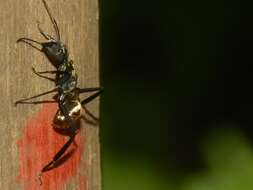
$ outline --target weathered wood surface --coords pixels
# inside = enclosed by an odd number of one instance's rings
[[[52,89],[54,85],[49,81],[40,78],[34,75],[31,70],[32,66],[39,70],[53,70],[47,59],[39,52],[23,44],[16,44],[16,40],[21,37],[28,37],[41,41],[45,40],[40,36],[35,24],[38,20],[43,28],[48,34],[53,34],[53,28],[44,8],[41,0],[0,0],[0,72],[0,96],[1,100],[0,111],[0,190],[15,189],[46,189],[43,185],[35,188],[29,187],[29,181],[18,179],[20,174],[20,150],[16,142],[24,137],[24,129],[27,125],[27,121],[32,118],[40,111],[42,105],[23,105],[15,107],[13,103],[16,100],[27,97]],[[98,58],[98,5],[96,0],[59,0],[55,1],[51,0],[46,0],[59,26],[62,39],[66,44],[70,54],[70,58],[74,60],[76,70],[79,76],[78,81],[80,87],[92,87],[99,86],[98,71],[99,73]],[[70,189],[101,190],[101,184],[99,142],[98,137],[99,127],[95,127],[83,122],[81,124],[82,128],[79,135],[84,139],[84,150],[81,156],[81,163],[76,174],[66,181],[62,187],[56,187],[59,189]],[[98,100],[97,100],[86,106],[94,115],[98,116]],[[55,189],[54,179],[52,179],[47,189]],[[59,167],[63,168],[71,160],[71,157]],[[34,168],[28,165],[22,175],[26,175],[26,171]],[[25,147],[26,152],[33,151],[34,147]],[[48,139],[53,149],[55,143],[53,139]],[[38,136],[47,136],[47,134],[38,134]],[[38,159],[37,155],[33,155],[34,159]],[[36,176],[33,177],[30,181],[34,181]],[[48,171],[48,175],[54,171]],[[38,154],[42,154],[38,149]]]

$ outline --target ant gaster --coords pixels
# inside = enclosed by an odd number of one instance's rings
[[[40,26],[38,22],[37,26],[40,33],[47,41],[45,42],[39,42],[35,40],[28,38],[21,38],[16,41],[25,43],[41,52],[45,55],[56,70],[50,71],[37,72],[33,67],[33,72],[40,77],[47,79],[54,82],[56,87],[52,90],[27,98],[16,101],[14,105],[21,104],[33,104],[48,103],[57,102],[59,109],[56,114],[54,118],[53,124],[55,128],[67,128],[70,132],[69,139],[55,155],[51,161],[42,168],[39,177],[40,181],[43,173],[53,168],[55,164],[62,156],[74,140],[79,128],[77,122],[80,118],[84,118],[87,122],[88,120],[82,115],[82,111],[85,110],[87,114],[96,120],[97,118],[90,113],[84,106],[91,101],[100,95],[103,90],[101,87],[89,88],[85,88],[81,89],[77,87],[77,75],[73,66],[73,61],[69,59],[68,52],[66,47],[60,38],[60,34],[58,26],[56,21],[53,17],[51,13],[45,0],[42,1],[45,7],[47,13],[53,25],[56,35],[56,39],[49,35],[44,33]],[[34,101],[27,101],[47,94],[53,93],[54,91],[57,94],[53,96],[54,100]],[[97,92],[81,101],[79,97],[79,94],[89,92]],[[55,74],[55,78],[51,78],[44,75],[42,75],[46,73]],[[37,47],[39,44],[41,48]]]

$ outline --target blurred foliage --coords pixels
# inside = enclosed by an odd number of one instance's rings
[[[176,185],[169,176],[162,175],[157,168],[153,168],[152,164],[147,163],[145,159],[137,160],[115,157],[113,156],[109,157],[105,156],[104,159],[105,164],[103,168],[104,170],[104,186],[111,190],[118,190],[116,189],[126,190],[130,189],[135,190],[153,190],[157,189],[164,190],[172,190],[176,189],[185,190],[245,190],[251,189],[253,183],[252,179],[253,171],[253,152],[249,142],[248,142],[243,134],[233,128],[231,124],[225,124],[230,125],[231,129],[230,131],[221,130],[217,129],[209,134],[204,143],[202,150],[207,162],[207,167],[204,171],[189,175],[181,179],[179,184]]]
[[[105,89],[101,103],[101,131],[104,190],[125,189],[149,190],[154,189],[192,190],[227,189],[250,189],[250,180],[252,164],[252,140],[253,135],[252,120],[253,94],[251,88],[252,84],[253,56],[253,21],[252,3],[244,1],[231,1],[227,2],[218,0],[168,1],[163,0],[153,1],[145,0],[133,1],[105,0],[100,2],[100,42],[101,82]]]
[[[164,190],[173,189],[171,183],[169,183],[169,179],[164,177],[156,168],[152,168],[152,164],[148,163],[145,163],[145,160],[138,160],[131,158],[127,159],[125,158],[121,159],[117,158],[117,159],[113,156],[109,157],[104,157],[104,162],[105,164],[103,168],[104,172],[104,189],[117,190],[119,189],[124,190],[152,190],[157,189]]]
[[[248,190],[252,188],[253,183],[252,179],[253,171],[253,151],[250,143],[246,140],[245,136],[241,134],[239,130],[233,130],[231,127],[230,131],[224,130],[218,130],[208,137],[206,141],[205,146],[203,150],[205,154],[205,160],[207,160],[208,165],[208,169],[199,173],[195,175],[189,176],[188,178],[182,187],[182,190]]]

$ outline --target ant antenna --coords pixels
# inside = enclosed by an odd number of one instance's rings
[[[60,42],[60,34],[58,26],[56,21],[53,17],[47,4],[45,0],[42,0],[45,8],[48,14],[53,25],[54,29],[56,33],[57,38]]]

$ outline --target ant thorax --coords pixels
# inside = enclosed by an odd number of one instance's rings
[[[61,88],[61,92],[64,94],[68,93],[76,89],[77,83],[77,74],[76,74],[72,64],[71,65],[71,61],[66,61],[66,62],[60,65],[57,69],[59,72],[56,77],[57,79],[57,85]]]

